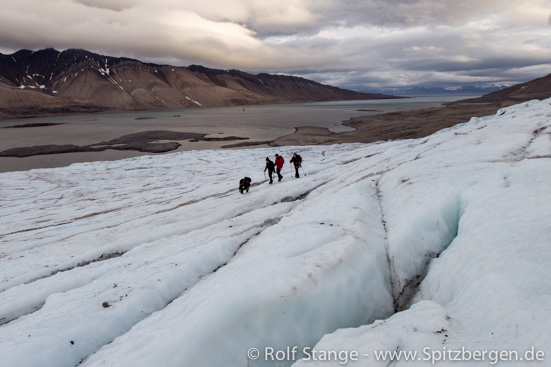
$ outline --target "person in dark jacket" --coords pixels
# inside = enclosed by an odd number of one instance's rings
[[[275,170],[275,166],[274,162],[269,159],[269,157],[267,157],[266,160],[266,166],[264,171],[265,173],[267,169],[270,180],[269,184],[273,184],[273,180],[272,176]]]
[[[296,153],[294,153],[292,159],[291,157],[290,163],[292,163],[294,164],[295,172],[296,172],[295,177],[298,178],[300,177],[299,173],[299,169],[301,166],[302,160],[301,156]]]
[[[275,154],[276,174],[277,172],[278,178],[278,182],[282,180],[283,176],[281,175],[281,171],[283,167],[284,163],[284,161],[283,157],[278,155],[279,154]]]
[[[239,181],[239,190],[242,195],[245,190],[248,194],[249,189],[251,185],[251,178],[247,177],[245,177]]]

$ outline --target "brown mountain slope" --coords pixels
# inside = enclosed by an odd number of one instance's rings
[[[425,137],[439,130],[469,121],[471,117],[487,116],[494,114],[501,108],[534,99],[541,99],[551,98],[551,74],[540,78],[487,94],[479,98],[467,99],[446,103],[444,107],[440,107],[355,117],[346,122],[345,125],[355,128],[354,132],[336,133],[331,132],[327,129],[314,127],[301,127],[293,134],[281,137],[272,142],[271,146],[331,144],[355,142],[367,143],[383,140],[408,139]]]
[[[24,117],[58,113],[179,108],[223,106],[257,104],[269,104],[343,100],[399,98],[394,96],[360,93],[325,85],[298,77],[263,74],[254,75],[235,70],[228,71],[209,69],[201,66],[179,67],[143,63],[137,60],[104,56],[81,50],[69,50],[61,52],[51,49],[36,51],[21,50],[11,55],[0,55],[0,117]]]
[[[509,105],[535,99],[541,100],[551,97],[551,74],[525,83],[518,84],[498,91],[490,93],[478,98],[461,100],[449,104],[486,104]]]

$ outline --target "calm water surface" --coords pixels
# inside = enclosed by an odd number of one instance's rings
[[[150,130],[164,130],[207,134],[211,137],[239,136],[249,138],[249,142],[274,140],[279,137],[293,133],[296,127],[307,126],[325,127],[334,132],[340,132],[353,130],[341,124],[352,117],[389,112],[436,107],[446,102],[473,97],[471,96],[439,96],[386,100],[348,101],[236,107],[203,108],[92,114],[26,119],[0,120],[0,127],[34,123],[62,123],[61,125],[0,130],[0,151],[12,148],[51,144],[67,144],[84,145],[95,144],[117,138],[124,135]],[[0,172],[64,166],[76,162],[120,159],[145,154],[140,152],[107,150],[103,152],[85,153],[73,153],[22,158],[0,158]],[[217,149],[232,142],[192,142],[184,141],[178,151],[201,149]]]

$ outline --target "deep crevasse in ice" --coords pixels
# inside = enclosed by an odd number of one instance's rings
[[[233,151],[191,152],[113,162],[81,164],[62,169],[3,174],[0,250],[1,277],[0,320],[7,323],[0,327],[0,365],[5,366],[72,366],[84,359],[83,365],[183,366],[216,366],[291,365],[293,361],[265,361],[265,348],[314,347],[323,350],[357,350],[370,355],[347,363],[362,365],[388,365],[373,360],[373,350],[414,350],[464,347],[525,350],[530,344],[542,350],[550,343],[547,335],[550,294],[545,264],[550,260],[549,196],[546,190],[551,174],[549,166],[551,105],[548,101],[523,103],[421,139],[364,145],[360,144]],[[288,158],[295,149],[303,155],[306,176],[295,181],[287,164],[282,183],[255,185],[247,195],[238,195],[235,185],[241,176],[250,175],[256,184],[264,180],[260,173],[265,157],[278,153]],[[259,360],[247,359],[249,348],[259,348]],[[319,365],[342,365],[338,362],[318,361]],[[297,365],[317,365],[311,361],[300,361]]]
[[[516,366],[546,365],[545,358],[549,358],[551,290],[548,265],[551,261],[551,233],[549,195],[551,144],[549,126],[551,122],[550,100],[518,105],[498,112],[494,117],[473,119],[470,123],[431,136],[426,144],[451,134],[455,135],[429,154],[422,154],[415,160],[392,171],[384,178],[391,184],[385,207],[391,214],[387,215],[391,253],[403,255],[405,250],[412,257],[402,256],[394,263],[399,284],[412,279],[414,261],[423,261],[419,251],[425,249],[426,253],[444,251],[431,261],[426,276],[419,286],[411,308],[380,321],[354,329],[343,329],[324,337],[314,348],[323,351],[359,351],[357,361],[347,361],[346,365],[377,366],[455,365],[493,365],[508,362]],[[315,361],[311,359],[298,362],[294,366],[339,366],[343,360]],[[380,358],[385,351],[403,353],[400,359]],[[450,245],[440,249],[430,246],[431,242]],[[401,190],[396,187],[399,182],[410,186]],[[410,360],[406,360],[405,353],[413,353]],[[443,217],[434,220],[439,211]]]

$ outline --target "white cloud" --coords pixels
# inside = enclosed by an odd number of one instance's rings
[[[499,0],[457,0],[453,2],[437,0],[205,0],[0,0],[0,50],[11,52],[24,48],[37,49],[51,46],[58,49],[81,48],[110,55],[134,57],[146,61],[184,65],[196,63],[211,67],[240,69],[249,71],[290,72],[306,76],[313,75],[322,83],[337,81],[339,86],[365,87],[422,83],[463,82],[470,69],[477,81],[486,70],[488,79],[511,77],[506,71],[516,68],[538,71],[545,70],[551,49],[551,29],[548,25],[551,0]],[[448,73],[446,78],[435,77],[440,73]]]

